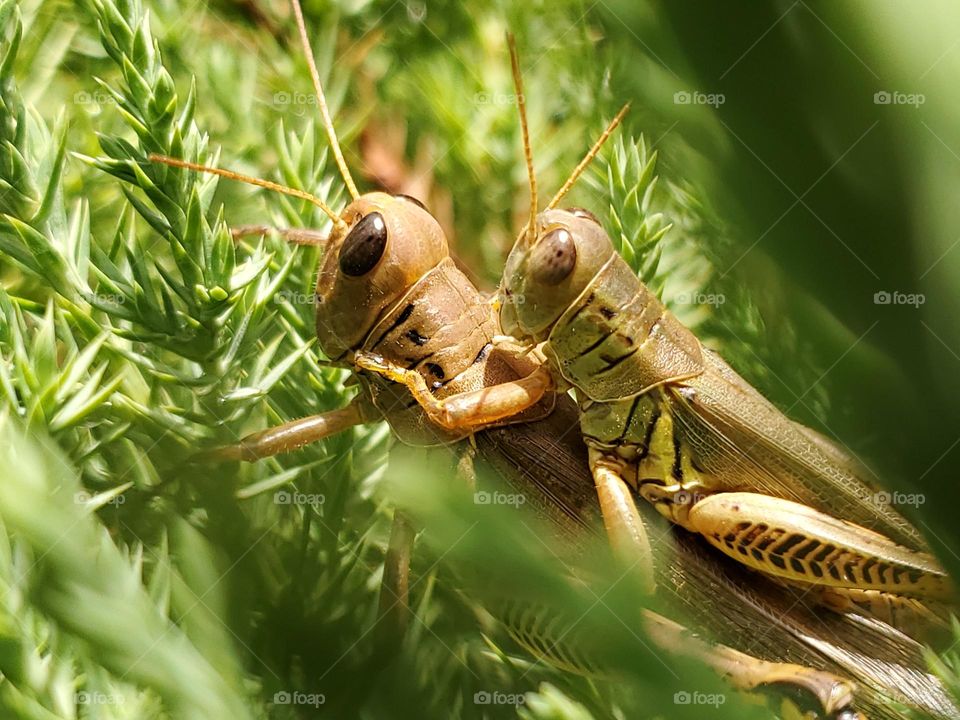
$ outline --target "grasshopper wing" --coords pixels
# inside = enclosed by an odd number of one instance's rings
[[[716,489],[753,491],[798,502],[873,530],[910,549],[925,550],[924,541],[917,530],[902,516],[882,501],[883,497],[867,480],[860,465],[835,446],[806,428],[789,420],[771,403],[739,376],[716,353],[704,352],[706,372],[695,378],[670,386],[666,389],[681,438],[690,445],[697,465],[707,472]]]

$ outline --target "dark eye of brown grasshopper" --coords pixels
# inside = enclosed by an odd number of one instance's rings
[[[570,207],[565,210],[578,217],[589,219],[600,226],[600,222],[594,214],[585,208],[575,207]]]
[[[423,210],[427,210],[426,205],[418,199],[412,196],[404,194],[395,194],[394,197],[403,199],[412,203],[418,206]]]
[[[565,228],[557,228],[544,235],[537,243],[533,251],[532,262],[532,274],[535,280],[545,285],[552,286],[557,285],[570,275],[576,264],[576,246],[570,233]]]
[[[387,239],[387,229],[381,213],[373,212],[360,219],[350,231],[344,241],[339,254],[339,268],[346,276],[357,277],[364,275],[374,268],[383,255]]]

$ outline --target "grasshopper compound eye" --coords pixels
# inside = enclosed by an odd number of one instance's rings
[[[552,286],[558,285],[570,276],[576,265],[577,257],[576,246],[573,238],[569,231],[562,227],[550,231],[546,234],[536,243],[531,259],[531,271],[535,280],[545,285]]]
[[[343,274],[352,277],[360,277],[371,271],[377,264],[383,256],[387,239],[387,229],[382,215],[377,212],[372,212],[362,217],[350,231],[344,241],[339,254],[339,266]]]

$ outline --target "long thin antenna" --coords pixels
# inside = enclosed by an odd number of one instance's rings
[[[527,119],[523,84],[515,38],[512,33],[508,32],[507,39],[509,47],[514,84],[517,95],[517,102],[520,118],[524,154],[528,173],[530,193],[530,211],[526,233],[527,241],[532,243],[536,238],[536,219],[538,210],[537,199],[537,186]]]
[[[157,154],[149,154],[149,160],[175,167],[213,174],[254,185],[308,201],[320,208],[333,222],[335,226],[343,226],[344,222],[330,207],[319,198],[305,191],[293,188],[269,181],[235,172],[231,170],[207,166],[179,159]]]
[[[550,202],[547,207],[549,210],[555,208],[560,201],[569,191],[590,163],[596,156],[605,142],[620,123],[625,115],[629,111],[630,104],[626,103],[621,109],[581,161],[574,170],[570,176]]]
[[[327,105],[309,40],[299,0],[291,0],[304,52],[306,57],[323,122],[341,175],[352,198],[357,199],[359,194],[343,156]]]

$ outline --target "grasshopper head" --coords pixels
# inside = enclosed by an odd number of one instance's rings
[[[589,287],[593,279],[615,251],[609,238],[597,220],[588,210],[573,208],[564,210],[550,209],[537,215],[535,236],[531,241],[526,234],[519,238],[509,255],[500,289],[500,319],[503,332],[521,339],[531,339],[537,342],[545,340],[554,324],[565,310]]]
[[[339,360],[350,350],[359,347],[381,316],[425,274],[449,256],[447,241],[439,224],[419,202],[406,196],[372,192],[359,196],[339,214],[344,223],[335,226],[322,260],[317,285],[317,334],[322,349],[329,358]]]

